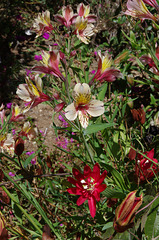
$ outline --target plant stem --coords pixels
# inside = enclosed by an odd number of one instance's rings
[[[88,145],[84,136],[83,132],[81,130],[81,135],[84,142],[85,147],[87,151],[92,163],[93,163],[93,166],[95,164],[92,154]]]

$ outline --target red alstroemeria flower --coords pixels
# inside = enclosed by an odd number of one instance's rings
[[[49,52],[42,51],[42,61],[40,61],[42,65],[43,66],[37,66],[33,67],[32,71],[39,73],[42,73],[51,74],[55,76],[60,78],[63,81],[65,81],[65,78],[60,71],[59,68],[60,59],[62,59],[63,61],[64,57],[62,53],[61,53],[57,50],[52,50],[51,46]]]
[[[89,85],[93,85],[91,84],[96,80],[100,81],[101,82],[107,81],[108,82],[112,82],[116,80],[116,78],[121,77],[122,77],[121,71],[117,69],[113,66],[113,61],[109,55],[107,53],[103,56],[101,55],[101,51],[98,51],[98,55],[99,59],[98,64],[98,68],[96,73],[93,78],[90,82]]]
[[[105,178],[107,174],[107,173],[106,169],[100,176],[100,167],[98,163],[97,162],[94,166],[93,171],[91,169],[87,164],[84,168],[84,172],[83,174],[78,171],[78,170],[73,168],[73,174],[75,178],[75,179],[71,177],[68,177],[68,181],[74,185],[75,185],[75,187],[67,189],[67,191],[71,194],[80,195],[80,196],[77,201],[77,205],[79,206],[85,202],[88,198],[88,203],[91,216],[94,218],[94,217],[96,213],[96,201],[100,201],[100,193],[106,189],[106,184],[102,184],[102,183]]]
[[[158,164],[158,160],[154,158],[154,149],[151,150],[149,152],[147,151],[142,154],[146,155],[149,158],[153,160],[153,162],[150,161],[150,160],[148,160],[147,158],[144,158],[141,154],[138,154],[138,157],[136,161],[136,165],[135,165],[135,174],[136,174],[136,176],[139,178],[140,182],[142,182],[145,181],[154,177],[154,173],[157,173],[158,170],[158,166],[157,165]],[[155,162],[154,164],[153,162]],[[155,163],[157,163],[156,165]]]

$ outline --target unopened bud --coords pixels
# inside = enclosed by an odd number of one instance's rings
[[[24,149],[24,140],[22,138],[18,137],[15,142],[15,146],[14,151],[17,156],[19,156],[23,153]]]
[[[57,104],[54,109],[55,112],[59,112],[64,108],[65,104],[65,102],[64,102]]]
[[[60,95],[58,93],[54,93],[53,96],[56,100],[59,100],[60,99]]]
[[[72,52],[71,50],[70,57],[72,57],[76,55],[76,51],[74,49]]]
[[[127,104],[130,108],[133,108],[134,104],[132,99],[130,98],[129,97]]]
[[[134,85],[134,78],[130,75],[128,75],[127,78],[128,83],[132,86]]]

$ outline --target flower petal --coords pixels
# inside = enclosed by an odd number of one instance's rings
[[[87,164],[84,168],[84,178],[88,177],[88,175],[89,177],[91,173],[91,169]]]
[[[88,203],[91,216],[94,218],[96,213],[96,201],[94,197],[92,195],[92,198],[91,196],[89,200],[88,198]]]
[[[84,202],[88,199],[82,196],[80,196],[77,201],[78,202],[76,202],[78,206],[79,206],[84,203]]]
[[[72,103],[66,107],[65,111],[65,115],[68,120],[72,121],[76,119],[77,117],[77,112],[75,108],[74,103]]]
[[[88,84],[84,83],[83,84],[79,83],[77,83],[74,88],[73,93],[73,95],[84,94],[91,94],[91,90]]]
[[[102,101],[96,100],[91,100],[89,104],[87,112],[92,116],[95,117],[102,115],[104,112],[104,103]]]
[[[80,173],[78,169],[73,168],[72,170],[73,174],[77,180],[82,181],[80,180],[84,179],[84,177],[82,173]]]
[[[93,171],[91,177],[92,175],[92,179],[93,178],[97,181],[99,179],[100,175],[100,167],[98,163],[96,163],[93,168]]]
[[[82,194],[80,189],[75,187],[67,189],[68,193],[76,195],[81,195]]]
[[[81,124],[81,125],[83,128],[87,128],[89,120],[89,116],[88,118],[87,114],[83,113],[82,111],[78,111],[79,120]]]

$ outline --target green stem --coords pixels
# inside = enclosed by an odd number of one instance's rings
[[[93,158],[92,154],[88,145],[84,136],[83,132],[81,130],[81,135],[84,142],[85,147],[87,151],[92,163],[93,163],[94,166],[95,162]]]

